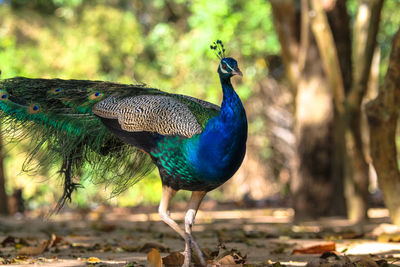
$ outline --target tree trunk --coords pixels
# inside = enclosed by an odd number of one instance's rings
[[[324,11],[319,1],[309,1],[315,12],[310,21],[310,25],[316,40],[309,39],[305,67],[301,75],[297,94],[296,134],[298,138],[298,173],[300,179],[296,179],[292,185],[296,215],[296,219],[313,218],[323,216],[346,216],[346,205],[343,192],[344,162],[343,155],[345,151],[344,132],[344,126],[342,121],[343,111],[342,103],[344,96],[344,92],[340,66],[336,53],[335,43]],[[332,10],[336,9],[336,4],[331,5]],[[304,14],[304,9],[302,15],[308,15],[308,12]]]
[[[5,189],[5,178],[3,164],[3,158],[2,143],[2,139],[1,130],[0,132],[0,214],[8,214],[8,204],[7,197]]]
[[[378,27],[383,0],[358,0],[359,12],[356,19],[353,33],[354,47],[351,42],[350,20],[346,6],[346,0],[301,0],[301,10],[293,0],[271,0],[275,25],[282,47],[282,57],[284,61],[288,78],[295,96],[297,152],[292,169],[292,189],[296,218],[317,217],[327,215],[348,215],[352,221],[361,221],[367,217],[369,176],[368,164],[366,163],[361,125],[362,110],[361,104],[366,92]],[[343,191],[347,201],[345,204]]]
[[[340,79],[327,79],[323,69],[323,62],[315,41],[310,32],[309,5],[308,0],[302,0],[301,29],[299,23],[293,23],[293,19],[300,16],[295,16],[294,1],[270,1],[273,9],[275,27],[281,42],[283,58],[290,83],[296,87],[292,90],[296,95],[295,108],[296,112],[295,116],[296,154],[293,160],[291,188],[296,219],[316,218],[322,216],[346,215],[346,208],[343,191],[343,166],[344,162],[343,155],[345,151],[343,129],[338,127],[342,125],[332,101],[332,94],[331,85],[327,81],[340,81]],[[301,30],[300,41],[293,37],[298,35]],[[300,73],[298,78],[292,73]],[[293,18],[290,21],[284,16]],[[293,51],[300,51],[294,54]],[[294,66],[297,70],[293,71]]]
[[[346,136],[346,143],[348,155],[346,181],[346,197],[348,205],[349,220],[360,221],[367,218],[368,200],[369,193],[368,189],[369,185],[369,167],[366,161],[364,149],[362,140],[363,140],[361,128],[362,117],[361,104],[367,90],[372,59],[376,44],[376,36],[378,31],[383,0],[359,0],[359,10],[355,21],[353,35],[354,42],[353,49],[353,55],[354,67],[352,87],[348,95],[346,103],[346,120],[347,125]]]
[[[298,61],[299,43],[298,36],[299,31],[298,24],[296,20],[298,13],[295,9],[293,4],[293,0],[271,0],[271,4],[272,8],[274,24],[280,41],[282,52],[282,58],[285,66],[286,74],[292,91],[295,95],[299,74]]]
[[[321,2],[317,0],[310,0],[315,14],[311,22],[313,32],[316,38],[329,85],[332,91],[335,110],[335,140],[334,160],[336,168],[345,169],[345,188],[349,219],[356,221],[367,219],[368,187],[369,183],[368,166],[365,159],[361,130],[361,103],[366,91],[380,17],[380,12],[383,0],[360,1],[360,8],[355,25],[354,36],[354,61],[358,63],[352,68],[351,59],[351,49],[349,19],[344,0],[330,1]],[[328,16],[330,24],[326,18],[325,12]]]
[[[322,64],[318,49],[314,41],[310,40],[306,60],[304,71],[300,77],[296,100],[296,127],[295,132],[297,139],[297,156],[291,187],[296,219],[301,220],[323,216],[345,215],[346,211],[343,190],[343,176],[341,172],[342,168],[334,168],[335,164],[339,164],[333,160],[337,135],[336,137],[333,130],[334,124],[334,109],[332,103],[332,95],[324,74],[322,70]]]
[[[338,130],[341,138],[345,138],[345,140],[342,144],[343,139],[339,139],[342,151],[338,151],[337,156],[341,157],[343,165],[338,167],[344,168],[344,173],[345,179],[344,183],[347,211],[348,218],[353,221],[361,221],[367,218],[368,202],[368,198],[369,194],[368,189],[369,184],[368,165],[365,160],[361,131],[361,101],[355,105],[351,113],[343,106],[343,113],[337,120],[337,125],[341,125]],[[350,18],[347,12],[345,0],[338,0],[334,9],[330,10],[326,10],[331,27],[336,46],[337,54],[343,82],[343,90],[346,96],[354,89],[353,83],[358,86],[367,86],[368,77],[370,65],[366,63],[372,58],[366,59],[369,54],[365,51],[375,47],[375,42],[370,46],[366,46],[361,40],[360,36],[367,38],[370,36],[375,40],[376,35],[368,35],[369,31],[365,30],[371,24],[379,25],[379,21],[360,20],[356,19],[355,28],[353,32],[355,47],[353,52],[358,55],[364,52],[362,60],[354,60],[357,64],[352,65],[352,48],[350,29]],[[362,14],[359,10],[357,18]],[[360,84],[361,79],[366,83]],[[342,101],[340,105],[346,105]],[[364,75],[359,75],[362,71]],[[353,58],[359,58],[355,55]]]
[[[386,206],[389,210],[390,216],[393,223],[400,226],[400,174],[397,161],[396,140],[396,135],[397,123],[399,119],[400,109],[400,28],[394,38],[390,58],[388,70],[383,83],[379,90],[378,96],[367,104],[367,112],[370,131],[371,156],[377,173],[379,185],[383,193]]]

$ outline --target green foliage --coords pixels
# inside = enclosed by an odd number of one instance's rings
[[[400,1],[385,1],[383,6],[381,18],[381,23],[379,31],[377,37],[378,44],[380,45],[381,51],[381,57],[382,61],[380,67],[380,73],[381,81],[386,72],[389,61],[389,57],[391,50],[392,44],[392,40],[395,34],[399,28],[400,22],[400,17],[399,13],[400,9]]]

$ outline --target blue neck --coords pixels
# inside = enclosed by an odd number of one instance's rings
[[[245,118],[245,112],[242,104],[240,99],[234,90],[234,89],[231,83],[230,78],[225,78],[220,75],[220,79],[223,91],[223,100],[221,106],[220,114],[219,119],[222,121],[226,121],[230,119],[232,119],[232,117],[244,115]]]
[[[244,108],[240,99],[233,88],[229,78],[225,78],[220,75],[220,78],[223,91],[223,100],[219,116],[211,119],[207,124],[204,130],[197,140],[190,145],[189,159],[195,168],[211,183],[222,183],[229,179],[236,171],[239,168],[245,154],[247,134],[247,120]]]

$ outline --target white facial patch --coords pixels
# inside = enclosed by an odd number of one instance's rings
[[[229,73],[222,67],[222,63],[220,63],[220,69],[222,73]]]
[[[222,73],[229,73],[222,67],[222,63],[220,63],[220,68]],[[224,62],[227,67],[232,71],[234,71],[234,70],[230,65],[225,62]]]
[[[221,69],[222,73],[229,73],[222,67],[222,63],[219,63],[219,68]],[[225,62],[224,62],[227,67],[231,69],[231,71],[234,71],[234,69]]]

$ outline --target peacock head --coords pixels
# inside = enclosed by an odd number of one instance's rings
[[[220,76],[225,78],[229,78],[235,75],[243,76],[242,73],[239,68],[236,60],[230,57],[226,57],[228,58],[222,58],[218,68],[218,72]]]
[[[213,51],[214,50],[218,58],[221,60],[218,68],[218,72],[221,78],[228,79],[235,75],[239,75],[242,76],[242,73],[238,67],[237,61],[234,59],[230,57],[225,57],[225,49],[223,44],[222,41],[218,40],[212,44],[210,47]]]

